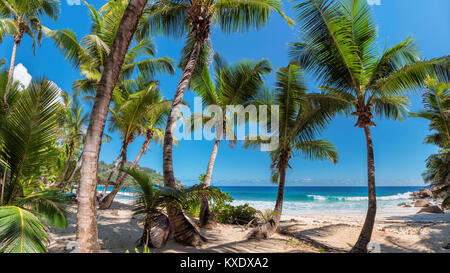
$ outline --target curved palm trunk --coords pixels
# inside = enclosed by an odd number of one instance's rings
[[[78,204],[76,234],[78,247],[80,252],[99,252],[100,250],[98,239],[96,200],[97,175],[99,155],[102,141],[102,136],[105,125],[112,92],[119,77],[122,64],[145,6],[148,0],[130,0],[119,25],[110,53],[107,59],[97,92],[95,102],[93,107],[89,126],[87,131],[81,169],[81,175],[78,199]]]
[[[180,81],[178,85],[172,105],[172,108],[168,117],[164,140],[163,153],[163,164],[164,184],[165,186],[175,188],[175,180],[173,168],[172,154],[173,148],[173,134],[180,111],[180,107],[183,99],[186,88],[187,88],[195,68],[200,52],[202,42],[196,41],[188,62],[184,70]],[[204,240],[195,228],[186,218],[180,209],[175,206],[169,206],[167,212],[174,236],[175,240],[183,244],[196,246],[201,244]]]
[[[281,218],[284,198],[285,183],[286,171],[288,166],[288,162],[286,162],[279,168],[280,177],[277,195],[276,204],[275,203],[274,213],[269,221],[261,226],[252,230],[247,236],[247,239],[267,239],[271,237],[276,231]]]
[[[369,125],[364,126],[364,131],[366,139],[367,149],[367,157],[368,179],[368,210],[366,216],[365,221],[358,239],[356,243],[353,247],[350,252],[353,253],[367,253],[367,245],[370,241],[375,221],[376,213],[376,200],[375,177],[374,154],[373,149],[373,145],[371,133]]]
[[[121,172],[122,174],[123,175],[119,175],[117,179],[113,189],[112,190],[104,199],[101,206],[100,205],[100,209],[106,209],[110,208],[115,197],[122,187],[128,175]],[[136,167],[142,156],[149,148],[150,143],[152,138],[147,137],[142,146],[140,150],[140,151],[132,164],[129,169],[133,169]],[[121,164],[121,168],[123,168],[123,164]],[[123,160],[122,163],[124,162]]]
[[[102,192],[102,196],[105,196],[106,198],[106,193],[108,189],[110,183],[114,174],[117,172],[120,161],[123,155],[123,153],[121,152],[114,163],[114,166],[111,172],[106,181],[105,186]]]
[[[66,162],[65,167],[61,175],[57,181],[56,184],[56,186],[60,188],[62,185],[64,181],[64,179],[68,171],[70,164],[70,163],[74,150],[75,147],[73,142],[71,142],[70,145],[70,149],[68,158]],[[76,166],[75,167],[76,169]]]
[[[200,227],[207,228],[211,228],[215,227],[217,223],[216,223],[214,215],[210,210],[209,205],[209,199],[207,194],[202,196],[200,212]],[[216,140],[210,158],[208,165],[204,183],[206,187],[209,187],[212,178],[212,174],[215,162],[220,144],[220,138]]]
[[[62,189],[67,185],[65,184],[70,183],[71,179],[72,180],[76,173],[80,168],[80,163],[82,159],[82,154],[81,154],[76,163],[74,168],[71,173],[68,179],[61,185],[60,189]]]
[[[10,66],[8,74],[8,80],[3,99],[4,106],[7,113],[9,112],[9,106],[7,101],[7,97],[9,92],[9,90],[13,82],[14,71],[15,67],[15,63],[16,59],[17,49],[21,41],[21,37],[17,34],[14,38],[14,42],[12,52],[10,63]]]

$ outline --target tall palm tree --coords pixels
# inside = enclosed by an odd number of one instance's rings
[[[148,0],[130,0],[128,4],[121,14],[116,13],[113,19],[117,22],[121,18],[119,23],[115,27],[114,32],[110,37],[111,44],[102,70],[100,80],[96,86],[96,94],[89,124],[87,131],[82,160],[81,175],[78,200],[77,223],[77,241],[80,252],[99,252],[100,248],[98,240],[98,229],[97,229],[95,196],[96,192],[98,160],[102,141],[102,137],[108,113],[108,110],[114,88],[121,75],[122,69],[135,32],[141,19],[144,8]],[[79,47],[69,47],[76,50],[66,50],[66,58],[74,61],[77,66],[81,63],[76,60],[80,60]],[[69,43],[71,35],[67,35],[69,39],[63,39]]]
[[[4,95],[3,100],[6,110],[8,106],[6,98],[10,86],[13,80],[16,56],[17,50],[25,34],[29,35],[33,40],[33,50],[35,50],[36,46],[40,45],[43,35],[43,27],[41,23],[41,16],[47,16],[55,20],[57,20],[60,9],[59,4],[59,0],[30,0],[26,1],[20,0],[0,0],[0,12],[4,17],[11,18],[12,22],[8,21],[8,26],[15,25],[16,33],[12,32],[14,36],[13,48],[10,63],[7,91]]]
[[[157,81],[140,76],[135,80],[130,80],[120,86],[113,94],[114,107],[111,110],[112,116],[109,128],[112,131],[118,130],[121,135],[122,141],[120,169],[124,168],[127,161],[127,153],[128,147],[135,139],[138,135],[145,135],[145,140],[139,153],[129,169],[134,169],[137,165],[144,152],[149,148],[149,145],[155,135],[155,141],[161,140],[161,129],[156,127],[164,124],[165,117],[168,113],[172,102],[164,100],[160,92]],[[100,209],[106,209],[110,207],[117,193],[122,187],[127,175],[120,172],[117,178],[112,191],[103,200]]]
[[[65,56],[73,65],[79,69],[84,78],[77,80],[73,83],[73,89],[81,92],[85,94],[94,94],[97,88],[103,72],[107,58],[110,53],[117,30],[119,26],[121,16],[126,8],[121,2],[113,1],[98,10],[86,3],[92,23],[91,28],[91,33],[79,40],[74,32],[68,29],[60,30],[46,30],[46,36],[52,38],[55,43]],[[147,76],[151,76],[160,73],[174,73],[173,61],[169,57],[154,58],[157,52],[155,43],[149,38],[138,39],[137,41],[127,52],[123,63],[120,70],[120,80],[122,81],[127,79],[136,71]]]
[[[434,79],[428,79],[426,82],[427,91],[423,95],[423,100],[425,109],[416,113],[410,113],[410,117],[417,117],[426,119],[430,121],[429,127],[430,131],[436,132],[426,137],[425,143],[433,144],[444,150],[448,150],[450,146],[450,83],[440,82]]]
[[[59,88],[53,83],[46,80],[32,83],[28,88],[22,91],[18,100],[10,110],[10,115],[0,121],[0,161],[5,164],[9,172],[8,178],[2,186],[2,196],[0,206],[0,252],[46,252],[45,244],[48,238],[45,225],[50,225],[63,228],[67,226],[65,216],[64,203],[67,201],[62,192],[53,190],[40,190],[47,185],[39,183],[41,176],[46,174],[41,165],[53,164],[56,160],[55,155],[47,148],[56,144],[58,137],[58,126],[60,106],[57,100],[59,93]]]
[[[85,136],[84,131],[86,128],[86,124],[88,120],[88,115],[83,112],[83,107],[79,105],[79,103],[76,96],[69,97],[67,93],[63,92],[62,97],[66,106],[63,109],[63,117],[64,137],[66,141],[68,147],[68,151],[67,158],[63,171],[58,179],[55,183],[57,187],[62,188],[74,155],[75,151],[81,146]]]
[[[271,128],[271,133],[279,136],[279,146],[274,151],[270,152],[272,175],[272,182],[278,183],[278,190],[276,202],[273,215],[269,221],[263,225],[253,230],[249,233],[248,238],[256,238],[261,239],[270,237],[276,230],[281,217],[283,204],[287,168],[290,167],[289,162],[294,155],[300,154],[311,160],[322,160],[329,159],[333,164],[337,163],[338,153],[334,145],[326,139],[316,139],[320,132],[325,129],[340,106],[327,96],[315,93],[308,93],[306,88],[305,81],[302,70],[299,66],[292,64],[287,67],[280,68],[277,72],[276,79],[276,88],[271,95],[266,89],[261,95],[260,104],[269,106],[274,105],[279,105],[279,128]],[[264,141],[260,135],[256,140],[247,140],[244,147],[252,147],[259,148]]]
[[[347,104],[346,113],[357,118],[355,126],[364,130],[367,145],[368,187],[368,212],[361,233],[351,252],[366,252],[368,242],[370,241],[375,219],[376,211],[375,168],[373,150],[373,142],[370,128],[377,125],[373,122],[373,114],[395,120],[400,120],[404,117],[408,100],[403,94],[408,90],[420,88],[439,60],[422,61],[419,56],[413,40],[409,38],[392,47],[387,49],[379,56],[375,41],[377,36],[376,26],[373,22],[370,8],[365,0],[350,0],[344,1],[322,0],[309,0],[298,3],[294,8],[297,13],[297,20],[300,26],[301,42],[295,42],[291,43],[290,55],[292,60],[316,76],[323,86],[323,93],[335,96],[337,100]]]
[[[124,12],[116,33],[102,72],[102,76],[98,85],[94,104],[89,125],[87,131],[82,160],[81,175],[78,199],[77,224],[77,241],[80,252],[99,252],[100,248],[98,240],[98,229],[97,229],[95,196],[97,183],[98,160],[102,141],[102,136],[108,113],[108,108],[110,103],[113,90],[120,76],[120,72],[133,37],[147,0],[130,0],[128,6]]]
[[[432,133],[425,138],[424,143],[436,145],[439,149],[438,153],[430,155],[426,161],[426,171],[422,174],[425,181],[434,187],[434,192],[440,196],[444,197],[442,204],[443,207],[450,207],[450,84],[447,82],[441,82],[434,79],[428,79],[426,83],[427,90],[423,95],[423,101],[425,109],[416,113],[410,113],[410,117],[417,117],[429,120],[429,128]]]
[[[245,60],[229,66],[226,61],[219,54],[215,54],[213,68],[215,78],[213,81],[206,63],[200,73],[194,75],[190,84],[191,89],[201,98],[205,106],[210,106],[214,105],[220,107],[224,116],[223,129],[218,131],[223,133],[216,136],[213,148],[207,167],[204,183],[206,187],[210,187],[215,160],[217,156],[220,144],[224,134],[228,135],[230,139],[234,139],[233,144],[235,141],[233,129],[226,126],[227,114],[227,106],[241,105],[245,107],[250,104],[257,94],[263,83],[263,76],[271,72],[272,67],[269,61],[264,59],[258,62]],[[211,228],[215,226],[215,222],[209,208],[209,199],[207,195],[202,198],[200,213],[200,227]],[[192,123],[198,120],[204,123],[208,122],[215,117],[205,114],[193,114],[191,121]]]
[[[175,187],[175,178],[173,170],[172,151],[173,134],[180,109],[180,105],[183,100],[184,94],[194,72],[203,49],[207,46],[210,36],[211,25],[215,25],[227,34],[261,28],[268,23],[272,11],[278,12],[291,26],[292,20],[283,13],[280,0],[256,0],[252,1],[244,0],[196,0],[190,1],[160,0],[150,4],[146,9],[145,17],[149,21],[138,30],[139,36],[144,36],[148,33],[160,33],[172,37],[187,37],[187,43],[184,51],[186,59],[181,78],[176,89],[171,112],[168,118],[163,147],[163,169],[165,185],[169,187]],[[169,210],[169,216],[176,240],[184,244],[193,245],[200,245],[202,241],[201,237],[180,211],[175,207]]]

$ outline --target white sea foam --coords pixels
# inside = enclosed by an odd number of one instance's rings
[[[367,209],[367,197],[324,196],[320,195],[308,195],[308,197],[312,198],[312,201],[283,201],[283,213],[292,215],[299,214],[364,214]],[[397,204],[401,202],[410,202],[410,192],[389,196],[383,196],[377,197],[378,202],[378,206],[377,212],[382,214],[399,213],[406,212],[409,208],[399,207]],[[275,201],[236,200],[234,200],[232,205],[241,205],[246,204],[257,209],[269,209],[275,207]]]
[[[312,195],[308,195],[308,197],[312,197],[314,200],[323,201],[367,201],[369,197],[365,196],[346,196],[348,197],[342,196],[332,196]],[[400,200],[409,199],[412,193],[411,192],[407,192],[405,193],[400,193],[395,195],[387,196],[381,196],[377,197],[377,200]]]

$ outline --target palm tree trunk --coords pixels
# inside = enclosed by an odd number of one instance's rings
[[[8,80],[7,84],[3,98],[3,101],[6,113],[10,112],[9,111],[9,106],[7,101],[7,97],[11,86],[13,82],[13,80],[15,65],[17,50],[18,47],[20,43],[21,39],[17,34],[14,38],[14,42],[12,52],[10,63],[10,66],[8,74]]]
[[[269,221],[261,226],[254,229],[245,237],[248,239],[267,239],[271,237],[276,231],[281,218],[284,198],[285,185],[286,171],[288,166],[288,162],[286,161],[279,167],[279,173],[280,177],[279,182],[276,202],[274,210],[274,213]]]
[[[61,187],[61,185],[64,181],[64,179],[68,171],[71,159],[75,148],[73,143],[70,143],[70,149],[68,158],[66,162],[64,170],[59,178],[56,183],[56,187]],[[76,166],[75,167],[76,169]]]
[[[105,125],[112,93],[120,74],[121,69],[123,62],[147,1],[148,0],[130,0],[122,18],[119,26],[102,74],[91,115],[90,123],[86,135],[85,145],[81,170],[80,188],[78,198],[77,224],[76,231],[77,242],[80,252],[87,253],[100,251],[98,239],[96,199],[97,176],[99,155],[102,141],[102,136]]]
[[[4,196],[4,191],[6,182],[7,170],[5,166],[4,169],[4,170],[2,178],[1,197],[0,195],[0,206],[5,205],[3,204]]]
[[[114,163],[114,166],[111,172],[106,181],[105,186],[102,192],[102,196],[105,196],[106,198],[106,193],[113,176],[117,171],[118,170],[118,166],[123,155],[123,153],[121,152]]]
[[[82,159],[82,154],[81,154],[76,163],[74,168],[71,173],[69,177],[65,182],[66,183],[62,184],[60,188],[64,188],[66,184],[70,182],[73,178],[78,170],[79,170],[81,166],[80,167],[80,163]]]
[[[113,189],[103,200],[102,204],[99,209],[106,209],[110,208],[115,197],[120,190],[122,188],[123,184],[128,176],[126,173],[121,176],[118,177]],[[135,168],[140,160],[142,156],[149,148],[150,143],[152,138],[147,137],[142,146],[140,150],[140,151],[132,164],[129,169],[131,170]]]
[[[200,227],[205,228],[212,228],[216,226],[216,222],[213,215],[210,210],[209,205],[209,199],[207,194],[202,196],[200,212]],[[215,162],[220,144],[221,139],[219,137],[215,142],[210,158],[208,165],[204,183],[206,187],[209,187],[212,178],[212,174]]]
[[[175,180],[173,168],[172,152],[173,150],[173,134],[180,111],[180,107],[184,96],[185,91],[188,86],[193,73],[196,66],[202,45],[202,41],[196,41],[188,62],[184,70],[180,81],[178,85],[172,105],[172,108],[168,117],[164,140],[163,151],[163,162],[164,184],[165,186],[175,188]],[[175,206],[170,206],[168,209],[168,216],[174,235],[175,240],[186,245],[201,245],[204,240],[194,227],[185,217],[180,209]]]
[[[368,208],[364,224],[358,239],[356,243],[353,247],[350,252],[353,253],[367,253],[367,245],[370,241],[375,221],[376,213],[376,200],[375,177],[375,171],[374,158],[373,145],[371,133],[369,125],[365,125],[364,130],[366,139],[367,149],[367,156],[368,178]]]

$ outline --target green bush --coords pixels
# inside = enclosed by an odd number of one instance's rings
[[[216,215],[218,223],[230,224],[245,225],[249,225],[254,226],[258,224],[257,210],[247,204],[237,206],[233,206],[229,204],[224,204],[221,206],[212,206],[212,212]]]

